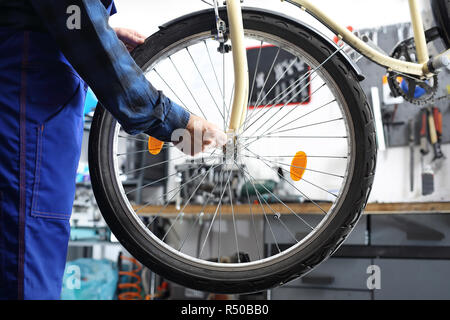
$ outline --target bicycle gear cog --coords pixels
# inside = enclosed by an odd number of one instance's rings
[[[412,75],[401,74],[394,71],[388,72],[388,83],[394,97],[402,96],[407,101],[414,104],[421,105],[425,104],[433,99],[438,87],[438,80],[437,75],[425,80],[420,79]],[[416,49],[412,39],[408,39],[397,46],[391,55],[393,58],[411,62],[417,62],[416,55]],[[399,80],[400,76],[403,80]]]

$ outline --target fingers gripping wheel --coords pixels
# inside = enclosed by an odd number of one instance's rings
[[[135,136],[127,135],[110,114],[100,107],[96,109],[89,142],[89,157],[93,189],[102,214],[115,235],[131,254],[143,264],[168,279],[189,287],[210,292],[229,293],[255,292],[279,285],[304,274],[328,257],[343,241],[356,223],[366,202],[373,178],[376,160],[376,145],[372,114],[354,73],[336,47],[306,26],[274,13],[253,9],[243,9],[243,21],[249,68],[249,100],[240,131],[234,134],[226,148],[213,148],[193,157],[185,155],[170,143],[161,144],[144,134]],[[133,52],[133,56],[152,84],[189,111],[215,123],[222,132],[227,132],[234,89],[231,53],[216,51],[220,44],[214,37],[217,28],[213,10],[206,10],[179,19],[164,27]],[[220,18],[229,26],[226,10],[219,10]]]

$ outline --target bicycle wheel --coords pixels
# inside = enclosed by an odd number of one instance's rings
[[[345,64],[335,47],[302,29],[298,24],[273,13],[245,8],[243,14],[246,44],[255,57],[249,63],[254,71],[250,73],[250,102],[241,133],[237,137],[236,157],[230,162],[224,161],[223,150],[215,149],[194,158],[182,154],[170,144],[165,143],[160,154],[154,155],[147,151],[147,135],[129,136],[106,110],[97,107],[91,128],[89,154],[92,184],[102,214],[118,240],[143,264],[168,279],[188,287],[210,292],[229,293],[253,292],[276,286],[303,275],[332,254],[345,239],[356,223],[366,203],[373,179],[376,159],[376,144],[372,114],[354,73]],[[218,42],[214,40],[215,20],[212,10],[205,10],[178,20],[150,37],[132,55],[153,84],[190,111],[226,128],[233,89],[232,54],[217,51]],[[221,10],[221,17],[227,23],[226,11]]]

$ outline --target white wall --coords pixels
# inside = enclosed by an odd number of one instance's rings
[[[320,8],[329,13],[332,18],[344,25],[351,25],[357,28],[367,28],[409,21],[409,12],[406,0],[315,0],[314,3]],[[172,19],[184,14],[197,10],[208,8],[208,6],[199,0],[165,0],[161,1],[153,0],[115,0],[119,13],[111,18],[111,25],[133,28],[147,35],[149,35],[156,31],[158,26]],[[281,12],[296,17],[300,17],[311,24],[319,28],[321,27],[310,17],[297,8],[287,3],[283,3],[278,0],[245,0],[243,5],[248,6],[261,7]]]
[[[436,192],[432,195],[425,197],[420,196],[420,174],[421,170],[419,152],[417,147],[415,153],[415,191],[411,193],[409,189],[409,148],[392,148],[379,154],[378,167],[373,190],[369,201],[389,202],[416,201],[429,201],[450,200],[450,186],[448,182],[450,175],[450,168],[448,160],[435,179],[435,186]],[[380,0],[376,1],[362,0],[316,0],[315,3],[332,17],[344,25],[352,25],[355,29],[375,27],[409,21],[409,12],[406,0]],[[158,30],[158,26],[181,15],[209,7],[199,0],[166,0],[162,1],[150,0],[115,0],[119,13],[111,18],[111,25],[132,28],[137,30],[148,36]],[[289,4],[273,0],[245,0],[244,4],[248,6],[258,6],[282,12],[305,21],[331,36],[329,32],[309,16]],[[450,158],[450,147],[446,144],[442,149]]]

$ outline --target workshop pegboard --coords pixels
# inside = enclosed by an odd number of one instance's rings
[[[415,134],[416,144],[419,144],[419,126],[420,128],[419,115],[422,107],[405,101],[398,104],[385,104],[383,101],[383,76],[387,75],[385,69],[363,57],[357,63],[361,69],[366,79],[360,83],[369,100],[372,101],[371,92],[371,87],[378,87],[381,108],[386,147],[396,147],[409,145],[409,132],[408,123],[410,119],[413,119],[415,126]],[[410,23],[403,23],[374,29],[361,29],[357,31],[361,35],[365,34],[382,49],[389,54],[393,50],[397,43],[408,38],[412,37],[412,31]],[[450,84],[450,70],[444,69],[438,76],[439,88],[434,98],[446,96],[446,97],[438,100],[431,104],[426,104],[423,106],[434,106],[439,108],[442,114],[443,124],[442,143],[450,143],[450,101],[448,97],[448,92]],[[431,44],[430,53],[437,52],[442,52],[444,48],[439,38]],[[392,113],[396,114],[392,120]],[[390,122],[395,124],[387,124]]]

